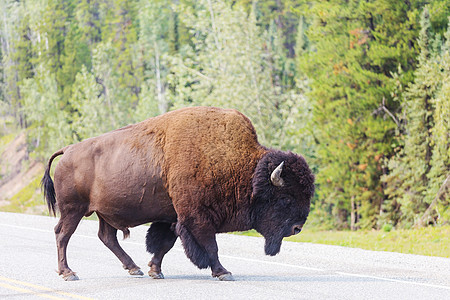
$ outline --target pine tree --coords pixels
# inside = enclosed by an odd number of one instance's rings
[[[80,0],[76,6],[75,11],[75,16],[79,30],[82,35],[81,40],[88,45],[89,49],[93,49],[97,43],[101,41],[102,34],[101,27],[102,22],[105,21],[101,17],[100,4],[101,0]],[[87,67],[89,68],[92,66],[88,64]]]
[[[402,101],[402,106],[405,113],[404,121],[403,147],[396,157],[389,162],[390,174],[384,179],[388,187],[387,192],[391,200],[387,201],[385,209],[390,217],[394,217],[402,226],[423,225],[422,216],[435,198],[446,177],[450,174],[450,167],[448,155],[449,144],[448,133],[450,129],[446,120],[449,116],[449,100],[445,97],[448,86],[446,80],[449,74],[448,63],[448,53],[445,49],[448,42],[442,48],[442,41],[439,35],[433,38],[429,10],[425,7],[421,19],[421,29],[418,43],[420,47],[419,65],[415,73],[414,83],[409,86],[404,94]],[[433,213],[431,221],[436,222],[440,217]],[[449,203],[445,198],[446,192],[439,203]],[[398,214],[396,217],[391,214]]]
[[[2,72],[3,76],[2,93],[5,100],[11,108],[12,112],[20,127],[25,128],[26,124],[25,116],[21,110],[23,106],[23,98],[21,92],[21,83],[26,77],[29,70],[29,59],[27,59],[27,48],[25,47],[27,40],[23,40],[26,35],[27,28],[24,7],[21,3],[10,1],[3,1],[0,3],[1,13],[1,25],[2,61]]]
[[[299,60],[300,73],[306,74],[310,80],[311,92],[308,97],[314,101],[313,120],[311,125],[316,143],[316,154],[319,167],[317,175],[319,206],[333,216],[332,223],[339,228],[369,228],[376,227],[381,207],[385,197],[380,179],[383,173],[383,156],[391,156],[396,126],[395,115],[398,105],[389,94],[394,87],[391,75],[400,65],[403,71],[402,83],[411,78],[414,65],[417,9],[421,4],[417,1],[402,2],[384,1],[336,1],[314,2],[311,12],[307,36],[313,50],[304,54]]]
[[[101,30],[102,34],[103,47],[108,45],[115,56],[107,58],[109,65],[104,67],[110,69],[116,81],[116,89],[115,94],[109,96],[115,98],[114,102],[116,102],[121,108],[126,110],[126,107],[135,108],[138,102],[140,88],[142,83],[142,69],[136,60],[137,56],[136,42],[138,38],[137,27],[137,13],[138,9],[136,2],[132,2],[123,0],[111,0],[110,2],[102,4],[100,9],[104,15],[103,25]],[[125,118],[132,119],[129,108]],[[119,123],[123,125],[124,118]],[[97,77],[102,75],[96,72]]]
[[[138,14],[139,26],[139,39],[138,43],[139,51],[139,62],[143,67],[143,80],[141,90],[139,103],[137,109],[138,119],[141,120],[159,114],[167,112],[169,108],[169,102],[166,97],[168,66],[167,56],[170,51],[173,53],[178,46],[173,44],[179,42],[171,40],[174,38],[170,35],[170,28],[172,24],[174,13],[171,9],[167,7],[166,1],[142,1],[139,5],[140,9]],[[168,23],[168,19],[172,20]]]
[[[442,77],[442,85],[433,102],[434,111],[433,112],[434,127],[432,129],[432,141],[433,149],[431,161],[431,167],[428,175],[429,185],[427,198],[428,202],[433,199],[428,209],[433,209],[433,201],[437,200],[435,218],[442,224],[450,222],[450,184],[444,185],[445,181],[449,179],[450,173],[450,21],[445,36],[445,43],[441,52],[441,58],[437,67],[443,72]],[[440,195],[438,193],[442,191]]]
[[[28,138],[32,148],[30,150],[36,156],[40,158],[48,157],[54,150],[62,147],[67,144],[72,142],[70,131],[70,127],[68,123],[70,119],[66,112],[60,109],[61,101],[55,74],[53,74],[43,63],[36,68],[36,73],[34,77],[29,79],[24,80],[22,88],[24,103],[24,111],[32,125],[29,130],[31,133]]]
[[[86,66],[83,66],[81,72],[77,73],[75,82],[73,86],[73,96],[71,100],[71,104],[75,110],[71,127],[74,141],[78,141],[107,132],[111,129],[111,124],[105,100],[104,94],[101,94],[102,86],[96,82],[95,76],[88,71]]]
[[[180,20],[190,31],[193,38],[193,47],[184,47],[184,55],[179,55],[172,58],[171,75],[168,76],[171,87],[169,96],[175,108],[190,105],[211,105],[238,109],[247,115],[254,123],[262,143],[276,147],[299,150],[305,143],[296,135],[304,123],[296,121],[309,113],[303,107],[305,101],[296,86],[289,88],[293,76],[287,69],[294,65],[293,60],[288,63],[282,51],[280,33],[274,25],[263,33],[258,26],[254,10],[248,16],[239,6],[233,8],[227,4],[219,1],[201,1],[196,4],[203,6],[193,13],[191,6],[183,5],[178,6]],[[247,24],[243,28],[241,24]]]

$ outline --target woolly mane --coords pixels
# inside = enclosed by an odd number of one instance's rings
[[[269,150],[262,158],[256,167],[252,182],[253,192],[253,198],[258,202],[271,202],[274,198],[274,191],[280,188],[274,186],[270,180],[270,175],[280,163],[284,161],[285,163],[281,176],[285,182],[285,186],[283,188],[284,192],[293,195],[301,195],[302,198],[310,200],[314,193],[314,176],[311,171],[304,158],[301,156],[291,152],[284,152],[276,150]]]

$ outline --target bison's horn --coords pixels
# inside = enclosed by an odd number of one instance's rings
[[[280,187],[284,185],[284,182],[282,178],[281,179],[281,174],[284,164],[284,160],[272,173],[270,178],[273,185],[276,186]]]

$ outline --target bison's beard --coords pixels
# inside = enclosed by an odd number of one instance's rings
[[[265,240],[265,251],[266,255],[274,256],[280,252],[281,245],[283,237],[266,237]]]

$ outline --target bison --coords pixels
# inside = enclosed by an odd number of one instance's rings
[[[162,278],[161,265],[164,256],[173,246],[179,236],[187,256],[198,268],[211,268],[212,276],[224,280],[233,280],[231,273],[220,264],[218,257],[218,247],[214,236],[218,233],[256,229],[265,239],[265,254],[274,256],[279,252],[283,238],[300,232],[309,214],[311,199],[314,193],[314,176],[304,158],[297,154],[267,148],[259,144],[255,130],[249,119],[236,110],[207,107],[191,107],[177,110],[64,147],[53,154],[50,158],[42,180],[45,198],[50,212],[55,216],[58,209],[61,218],[55,227],[58,259],[58,273],[66,280],[78,280],[77,275],[67,266],[66,249],[70,238],[83,216],[89,216],[95,212],[99,220],[98,237],[118,258],[131,275],[144,275],[140,269],[119,245],[116,234],[119,229],[128,237],[130,227],[152,222],[146,237],[147,250],[154,254],[149,264],[149,275],[155,279]],[[54,173],[54,184],[50,176],[51,163],[58,155],[62,155]]]

